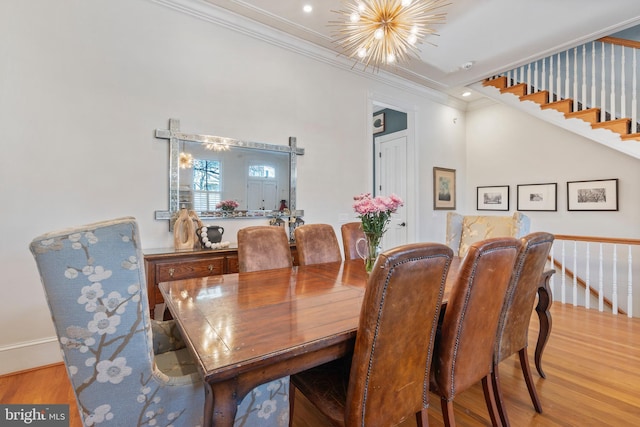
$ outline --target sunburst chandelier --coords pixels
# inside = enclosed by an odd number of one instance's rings
[[[388,65],[407,60],[411,56],[418,57],[419,52],[416,45],[421,43],[426,35],[437,35],[432,26],[436,24],[441,24],[445,22],[446,12],[435,13],[437,10],[450,4],[450,0],[354,0],[344,4],[347,10],[333,11],[344,16],[342,21],[332,23],[339,27],[337,43],[342,47],[346,55],[365,65],[365,69],[370,65],[377,69],[382,65]]]
[[[208,137],[204,145],[207,150],[218,151],[216,152],[223,151],[227,151],[231,148],[229,142],[227,138],[217,137]]]

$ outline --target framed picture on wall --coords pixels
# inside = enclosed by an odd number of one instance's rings
[[[383,113],[378,113],[373,116],[373,133],[374,135],[385,131],[385,114]]]
[[[504,211],[509,211],[509,191],[510,187],[508,186],[489,186],[477,187],[477,210]]]
[[[517,185],[517,211],[557,211],[557,183],[545,183],[543,184],[537,184]]]
[[[567,202],[569,211],[618,211],[618,179],[582,181],[567,182]]]
[[[456,207],[456,195],[455,170],[437,167],[433,167],[434,201],[434,210],[454,210]]]

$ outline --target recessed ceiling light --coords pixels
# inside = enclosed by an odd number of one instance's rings
[[[472,93],[470,91],[466,91],[462,93],[461,96],[466,97],[470,96]]]
[[[313,8],[312,5],[308,4],[307,4],[303,6],[303,11],[307,13],[308,13],[312,12]]]

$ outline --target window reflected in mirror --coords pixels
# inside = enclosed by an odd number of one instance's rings
[[[195,159],[193,163],[193,184],[191,190],[193,193],[193,205],[191,209],[199,212],[215,210],[218,203],[222,200],[221,193],[221,178],[220,174],[221,164],[219,160],[213,160]]]

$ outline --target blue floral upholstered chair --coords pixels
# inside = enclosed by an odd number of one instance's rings
[[[138,227],[134,218],[128,217],[45,234],[33,240],[30,247],[37,264],[69,377],[74,391],[81,418],[85,426],[175,426],[195,427],[202,425],[205,391],[202,381],[173,321],[160,322],[150,319],[143,262]],[[274,381],[257,387],[239,403],[235,426],[288,426],[288,379]]]

